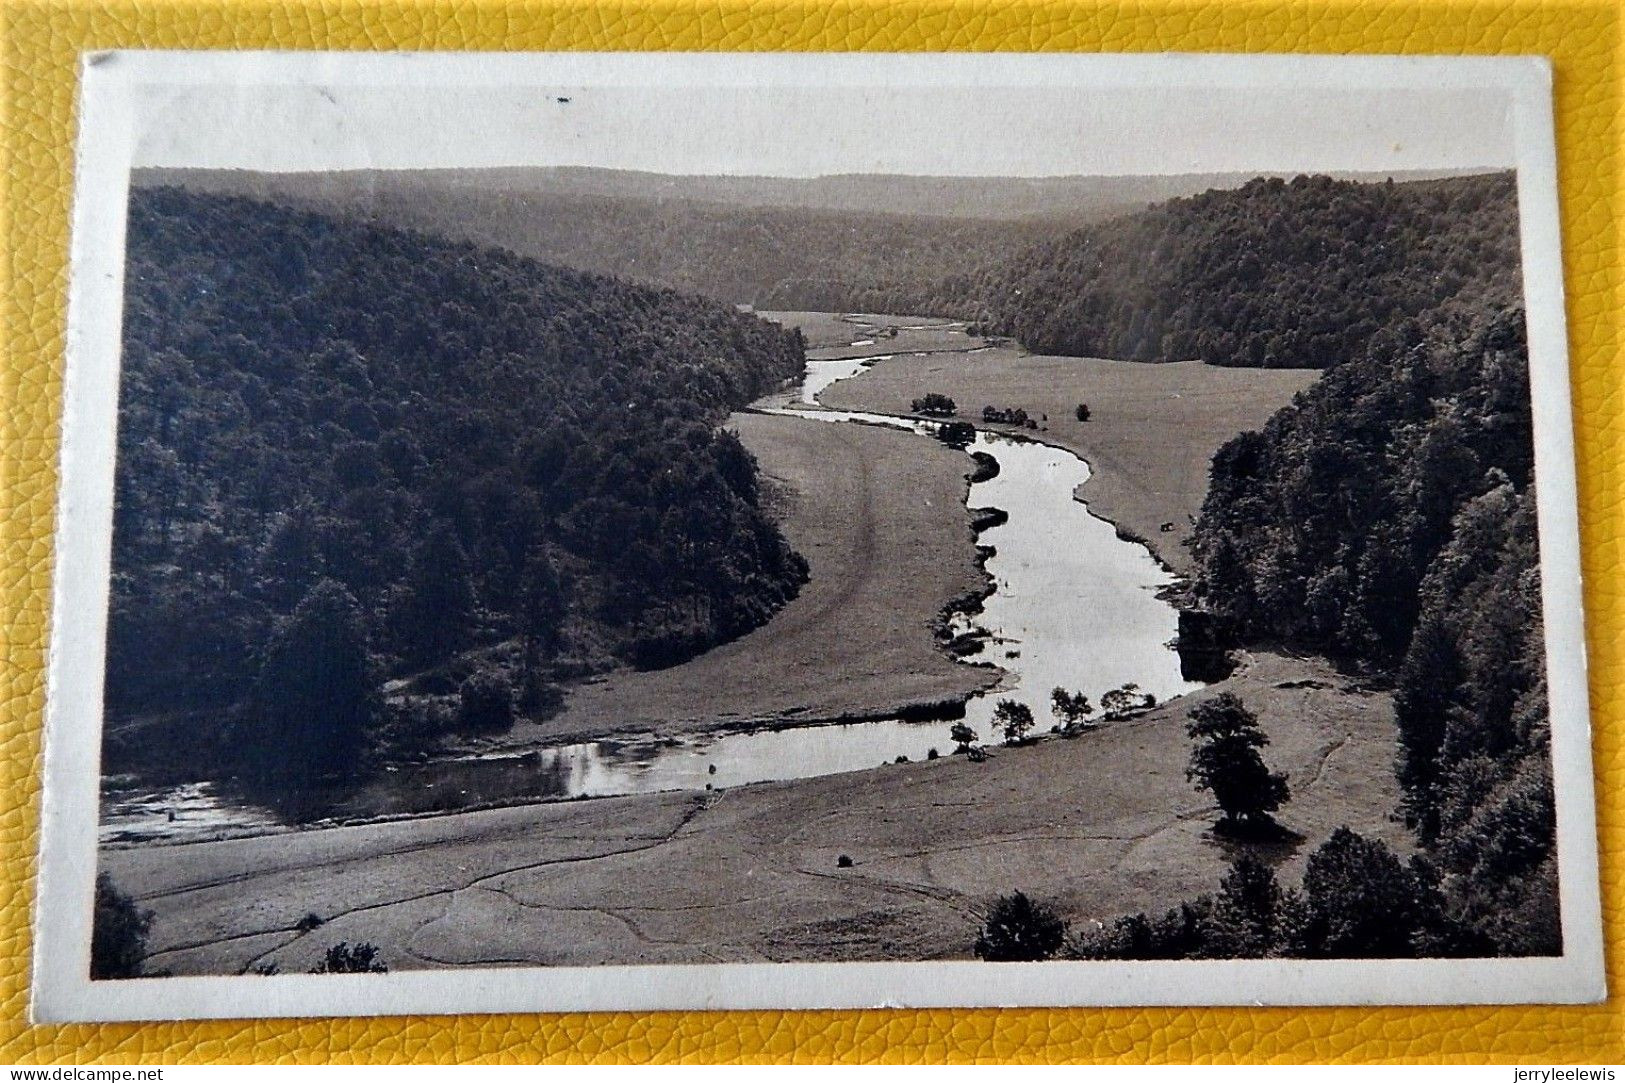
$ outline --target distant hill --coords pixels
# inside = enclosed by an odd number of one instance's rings
[[[809,178],[678,176],[584,168],[504,168],[500,169],[291,173],[149,169],[136,171],[137,186],[176,185],[197,191],[240,194],[484,244],[583,270],[612,274],[766,308],[880,311],[970,316],[977,312],[960,279],[1069,230],[1132,212],[1168,198],[1243,184],[1251,174],[1201,174],[1137,177],[982,178],[849,175]]]
[[[1447,307],[1506,308],[1521,302],[1516,184],[1509,172],[1398,184],[1355,183],[1322,176],[1252,180],[1241,188],[1178,199],[1108,222],[1092,224],[1029,248],[995,268],[952,285],[943,304],[981,306],[988,330],[1013,336],[1036,352],[1150,361],[1201,359],[1220,365],[1325,368],[1354,356],[1376,332],[1404,319]]]

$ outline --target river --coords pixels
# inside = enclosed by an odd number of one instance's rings
[[[969,507],[1002,509],[1009,519],[982,532],[979,543],[994,549],[985,566],[995,586],[978,614],[961,618],[955,630],[980,637],[986,647],[969,661],[991,662],[1007,672],[1000,686],[967,702],[965,720],[986,744],[999,741],[991,719],[998,701],[1011,698],[1032,708],[1039,733],[1051,727],[1050,692],[1055,686],[1085,693],[1098,708],[1103,693],[1127,685],[1159,702],[1200,686],[1183,678],[1174,640],[1178,612],[1159,595],[1175,581],[1142,545],[1124,540],[1074,495],[1089,476],[1089,466],[1075,454],[1033,440],[980,430],[966,452],[982,452],[998,462],[998,475],[970,486]],[[317,800],[312,808],[281,816],[209,782],[159,790],[104,779],[101,832],[102,842],[174,841],[285,828],[290,820],[357,818],[450,810],[489,803],[728,787],[837,773],[952,752],[948,722],[886,720],[694,736],[676,740],[602,741],[393,767],[358,791]],[[800,418],[807,423],[880,424],[914,431],[933,440],[936,422],[822,409],[819,393],[893,354],[824,360],[810,357],[799,394],[769,412]]]

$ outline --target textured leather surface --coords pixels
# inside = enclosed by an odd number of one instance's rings
[[[582,0],[566,4],[516,0],[243,0],[0,2],[3,59],[4,356],[0,371],[0,574],[6,622],[0,712],[0,1062],[179,1061],[885,1060],[1200,1061],[1414,1060],[1625,1061],[1625,971],[1621,968],[1625,890],[1625,646],[1625,359],[1621,359],[1621,10],[1616,2],[1408,2],[985,0],[790,3],[773,0]],[[50,572],[76,52],[115,47],[361,49],[664,49],[1196,51],[1545,54],[1555,59],[1567,285],[1576,405],[1605,913],[1612,1000],[1598,1006],[1437,1009],[981,1011],[544,1016],[29,1027],[26,1020],[45,640]]]

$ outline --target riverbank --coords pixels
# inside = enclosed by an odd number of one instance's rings
[[[963,453],[910,433],[871,426],[822,424],[792,417],[740,413],[728,421],[760,463],[786,538],[810,563],[810,581],[768,624],[681,665],[658,671],[621,670],[571,690],[561,713],[543,721],[522,721],[502,736],[469,743],[484,748],[516,748],[620,734],[655,733],[665,736],[767,723],[826,722],[950,711],[972,693],[998,682],[1000,670],[956,662],[938,643],[936,626],[944,605],[986,589],[965,500],[971,464]]]
[[[956,401],[960,416],[979,424],[983,405],[1023,409],[1034,418],[1043,418],[1040,431],[1019,430],[1078,454],[1089,463],[1093,475],[1080,494],[1093,513],[1116,524],[1123,535],[1143,540],[1163,564],[1182,576],[1194,569],[1185,543],[1206,494],[1212,455],[1238,433],[1257,428],[1319,376],[1312,371],[1221,368],[1194,362],[1161,365],[1027,354],[1016,348],[1003,346],[975,353],[951,352],[898,356],[830,387],[820,398],[830,408],[904,415],[913,399],[930,392],[944,393]],[[1079,403],[1089,404],[1091,420],[1078,423],[1073,412]]]
[[[1215,886],[1235,845],[1211,836],[1212,805],[1183,778],[1189,746],[1182,727],[1190,704],[1220,691],[1235,691],[1258,713],[1272,742],[1263,752],[1272,768],[1289,772],[1293,796],[1280,818],[1304,840],[1256,850],[1294,883],[1309,852],[1340,824],[1408,850],[1406,831],[1389,817],[1398,795],[1392,776],[1392,709],[1388,695],[1360,687],[1318,660],[1259,653],[1222,684],[1080,738],[998,750],[980,765],[959,757],[730,790],[563,802],[223,842],[105,851],[102,867],[154,912],[151,965],[182,974],[231,973],[273,961],[286,973],[304,971],[332,942],[369,940],[393,969],[458,966],[967,958],[984,908],[999,894],[1019,889],[1054,906],[1076,925],[1170,905]],[[313,913],[322,924],[302,932],[296,926]]]

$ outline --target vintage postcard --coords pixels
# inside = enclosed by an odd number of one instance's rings
[[[1185,56],[109,53],[84,57],[34,995],[36,1019],[67,1020],[530,1010],[911,1006],[1575,1002],[1604,995],[1549,69],[1540,59]]]

